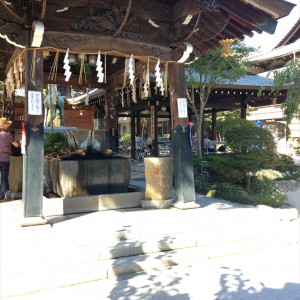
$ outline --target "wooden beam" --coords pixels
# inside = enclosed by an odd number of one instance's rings
[[[104,83],[99,83],[97,77],[93,77],[87,76],[87,84],[84,79],[80,85],[78,82],[78,75],[74,76],[71,75],[71,76],[68,82],[66,81],[65,80],[65,76],[62,74],[57,74],[56,76],[56,80],[54,81],[50,80],[49,77],[49,73],[44,73],[43,78],[44,85],[45,84],[55,84],[67,86],[82,87],[94,88],[105,89],[108,85]]]
[[[287,1],[275,0],[256,0],[255,2],[259,3],[261,5],[266,8],[271,10],[274,11],[279,14],[279,18],[285,17],[285,16],[289,15],[291,11],[296,5]]]
[[[250,37],[253,37],[254,34],[253,33],[250,29],[246,28],[240,24],[239,25],[235,24],[234,20],[230,20],[232,21],[228,23],[228,27],[233,29],[239,32],[243,35],[244,34],[245,34]]]
[[[128,57],[133,54],[137,58],[141,58],[150,57],[155,59],[160,58],[162,62],[165,61],[178,61],[181,57],[182,54],[177,51],[168,47],[150,44],[148,43],[119,38],[115,38],[106,36],[87,34],[75,33],[69,33],[46,31],[43,38],[42,47],[47,47],[66,51],[69,47],[69,52],[82,53],[97,54],[100,49],[102,53],[119,56]]]
[[[115,37],[103,36],[95,34],[71,33],[51,31],[45,31],[44,34],[41,48],[57,49],[63,51],[69,49],[70,53],[76,53],[97,54],[100,49],[102,53],[119,56],[127,57],[134,54],[135,58],[144,58],[149,57],[155,59],[159,58],[163,62],[172,61],[176,62],[182,57],[182,49],[181,44],[175,49],[165,46],[156,45],[149,43]],[[6,24],[0,28],[0,36],[5,39],[10,43],[18,47],[24,48],[26,45],[26,29],[19,25],[15,24]]]
[[[26,30],[21,26],[16,24],[8,23],[1,27],[0,28],[0,37],[6,39],[7,42],[17,47],[25,48],[26,46]]]
[[[216,0],[216,1],[220,7],[231,15],[235,16],[236,18],[241,19],[255,27],[258,25],[262,24],[266,24],[266,19],[264,15],[257,10],[253,9],[251,5],[246,5],[241,2],[241,1],[237,0],[233,0],[229,1],[225,0]]]
[[[196,15],[200,13],[201,9],[200,5],[198,1],[190,0],[179,0],[173,7],[173,20],[178,20],[189,15],[193,15],[192,16]]]

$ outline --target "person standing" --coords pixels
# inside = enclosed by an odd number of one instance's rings
[[[8,130],[12,123],[13,122],[9,121],[5,118],[0,118],[0,171],[1,175],[0,192],[0,202],[4,202],[8,200],[6,199],[5,198],[5,194],[9,189],[9,184],[8,180],[9,172],[10,161],[11,151],[11,145],[15,145],[13,146],[18,147],[20,146],[18,139],[13,136]]]
[[[147,135],[149,134],[145,134],[145,141],[147,145],[150,150],[152,149],[152,141],[150,137]]]
[[[135,139],[136,149],[136,150],[141,151],[147,148],[147,145],[144,139],[142,138],[141,137],[139,133],[138,132]]]

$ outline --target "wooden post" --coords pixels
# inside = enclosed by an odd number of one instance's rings
[[[133,159],[137,158],[134,156],[136,155],[135,138],[135,133],[136,135],[135,128],[135,112],[132,108],[130,111],[130,119],[131,135],[131,158]]]
[[[23,183],[22,196],[24,203],[24,218],[35,217],[41,217],[43,204],[43,188],[44,144],[44,128],[42,110],[43,80],[43,50],[39,50],[25,49],[25,63],[26,67],[25,74],[25,115],[26,137],[26,153],[23,157]],[[30,45],[31,33],[29,30],[27,36],[27,44]],[[43,221],[37,221],[37,223],[33,222],[35,224],[39,224],[46,223]]]
[[[178,105],[178,99],[184,99],[187,101],[186,97],[185,82],[185,73],[184,64],[169,63],[168,67],[169,75],[170,100],[172,129],[179,125],[183,128],[188,125],[188,115],[186,114],[186,117],[179,116]],[[187,113],[187,105],[186,107],[186,111]]]
[[[116,111],[115,98],[115,94],[113,89],[106,89],[105,93],[106,109],[106,123],[107,139],[108,143],[107,146],[112,150],[115,152],[118,152],[118,121]]]
[[[158,157],[159,156],[158,141],[158,120],[157,111],[157,107],[156,105],[152,105],[150,108],[151,117],[152,127],[152,137],[151,135],[152,141],[152,149],[151,153],[154,157]]]
[[[240,95],[242,96],[239,98],[241,105],[241,117],[242,119],[246,119],[247,106],[247,102],[248,96],[244,95]]]
[[[215,130],[216,124],[216,120],[217,114],[215,109],[212,109],[212,140],[216,140],[217,139],[216,136]]]
[[[139,133],[141,136],[143,138],[141,130],[141,123],[140,112],[138,111],[135,112],[136,122],[136,133]]]
[[[49,106],[50,115],[50,124],[51,132],[52,134],[54,130],[53,129],[53,92],[54,94],[53,84],[49,85],[48,86],[49,99],[50,105],[49,104],[50,108]]]
[[[171,109],[171,120],[172,128],[171,132],[172,136],[173,160],[174,166],[174,174],[176,193],[176,203],[173,205],[182,209],[199,207],[199,205],[195,204],[195,191],[191,143],[190,138],[190,127],[188,123],[187,104],[185,85],[185,69],[184,64],[169,63],[168,72],[169,70],[170,105]]]
[[[242,119],[246,119],[247,105],[244,105],[242,102],[241,105],[241,117]]]

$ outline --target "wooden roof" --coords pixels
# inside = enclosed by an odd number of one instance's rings
[[[64,52],[68,49],[74,53],[96,54],[100,50],[108,55],[121,57],[125,57],[132,54],[138,59],[149,57],[155,59],[160,58],[163,62],[179,60],[187,48],[187,42],[194,47],[189,60],[219,45],[219,40],[236,38],[243,41],[244,35],[252,36],[254,31],[260,33],[264,31],[271,33],[275,31],[277,20],[289,14],[295,5],[283,0],[139,0],[43,0],[39,1],[33,0],[24,1],[12,0],[0,0],[0,63],[8,70],[16,54],[16,50],[30,45],[31,41],[26,40],[26,34],[36,20],[42,21],[45,28],[41,48]],[[110,66],[114,69],[108,70],[109,75],[118,72],[118,66]],[[47,70],[52,63],[50,59],[44,69]],[[0,76],[0,80],[4,78],[3,67]]]
[[[278,47],[287,45],[292,43],[300,39],[300,18],[299,18],[295,25],[292,28],[286,35],[278,44],[275,48],[279,48]]]
[[[248,59],[254,61],[253,67],[247,69],[250,73],[257,74],[268,71],[281,68],[289,62],[294,61],[295,58],[299,59],[300,55],[300,17],[295,24],[291,29],[274,49],[264,53],[253,53],[255,54]]]

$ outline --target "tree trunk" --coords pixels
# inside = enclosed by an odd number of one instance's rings
[[[200,115],[199,122],[197,122],[196,127],[197,138],[196,142],[197,158],[201,159],[203,157],[201,141],[202,122],[202,118]]]

